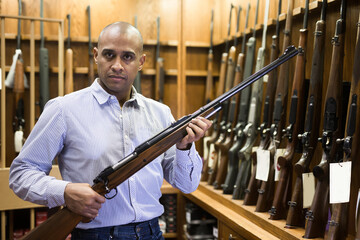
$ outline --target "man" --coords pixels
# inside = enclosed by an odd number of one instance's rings
[[[18,196],[25,200],[51,207],[66,205],[71,211],[93,220],[88,223],[80,223],[71,235],[73,239],[163,239],[159,229],[157,217],[163,213],[163,208],[159,201],[161,194],[160,188],[164,178],[175,187],[186,193],[194,191],[199,184],[202,165],[202,161],[195,149],[193,142],[199,140],[211,125],[210,121],[204,118],[196,118],[188,125],[186,137],[117,187],[118,193],[113,199],[107,200],[92,190],[90,186],[93,180],[104,168],[113,165],[133,151],[137,146],[170,125],[174,120],[168,107],[162,104],[138,94],[132,85],[138,71],[142,69],[146,57],[143,53],[143,41],[140,32],[128,23],[116,22],[105,27],[99,36],[97,48],[93,48],[99,76],[91,86],[68,95],[50,100],[17,158],[13,161],[10,171],[10,186]],[[52,161],[56,156],[63,180],[57,180],[48,176],[52,166]]]

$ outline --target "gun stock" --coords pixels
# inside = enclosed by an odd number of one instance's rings
[[[179,141],[186,135],[186,128],[190,121],[195,118],[201,116],[209,118],[218,111],[221,110],[222,103],[241,91],[267,73],[288,60],[298,54],[297,49],[290,46],[284,54],[275,61],[260,70],[238,85],[234,87],[211,102],[202,107],[195,112],[180,119],[164,130],[148,140],[136,147],[134,151],[114,165],[106,168],[94,179],[94,183],[92,189],[102,195],[107,194],[128,178],[141,169],[157,157]],[[70,211],[66,208],[63,208],[39,226],[34,229],[23,238],[29,240],[50,239],[56,240],[64,239],[82,219],[82,217]],[[58,227],[60,223],[63,223],[61,228]]]

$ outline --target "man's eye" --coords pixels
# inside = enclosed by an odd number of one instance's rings
[[[129,61],[133,59],[133,56],[130,54],[125,54],[124,56],[123,54],[123,59],[127,61]]]
[[[104,54],[106,58],[110,59],[114,57],[114,54],[113,54],[109,52],[108,52]]]

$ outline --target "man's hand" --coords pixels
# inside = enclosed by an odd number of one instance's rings
[[[203,117],[197,117],[190,122],[186,128],[187,134],[181,141],[176,144],[177,148],[181,150],[185,150],[190,148],[192,142],[194,142],[198,140],[204,136],[207,129],[211,127],[212,123],[213,122]]]
[[[65,189],[64,196],[66,206],[73,212],[90,219],[94,219],[98,214],[99,209],[101,208],[101,204],[105,202],[105,198],[93,190],[89,184],[83,183],[68,183]]]

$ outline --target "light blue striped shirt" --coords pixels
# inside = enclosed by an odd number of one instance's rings
[[[158,102],[138,94],[134,87],[131,99],[124,103],[123,107],[120,106],[116,97],[107,93],[96,81],[89,87],[62,97],[58,97],[49,101],[18,156],[12,163],[10,171],[10,186],[19,197],[25,200],[50,207],[64,205],[64,189],[68,182],[93,184],[93,179],[105,168],[116,163],[129,154],[139,145],[170,125],[174,120],[168,107]],[[77,226],[84,229],[117,225],[148,220],[161,215],[164,210],[159,201],[161,194],[160,188],[164,178],[173,186],[186,193],[194,191],[199,184],[202,166],[202,161],[193,144],[190,150],[184,151],[179,150],[174,146],[146,166],[117,187],[118,193],[116,197],[104,203],[99,212],[99,216],[89,223],[81,223]],[[63,180],[58,180],[48,175],[52,167],[52,160],[57,156],[59,167]]]

